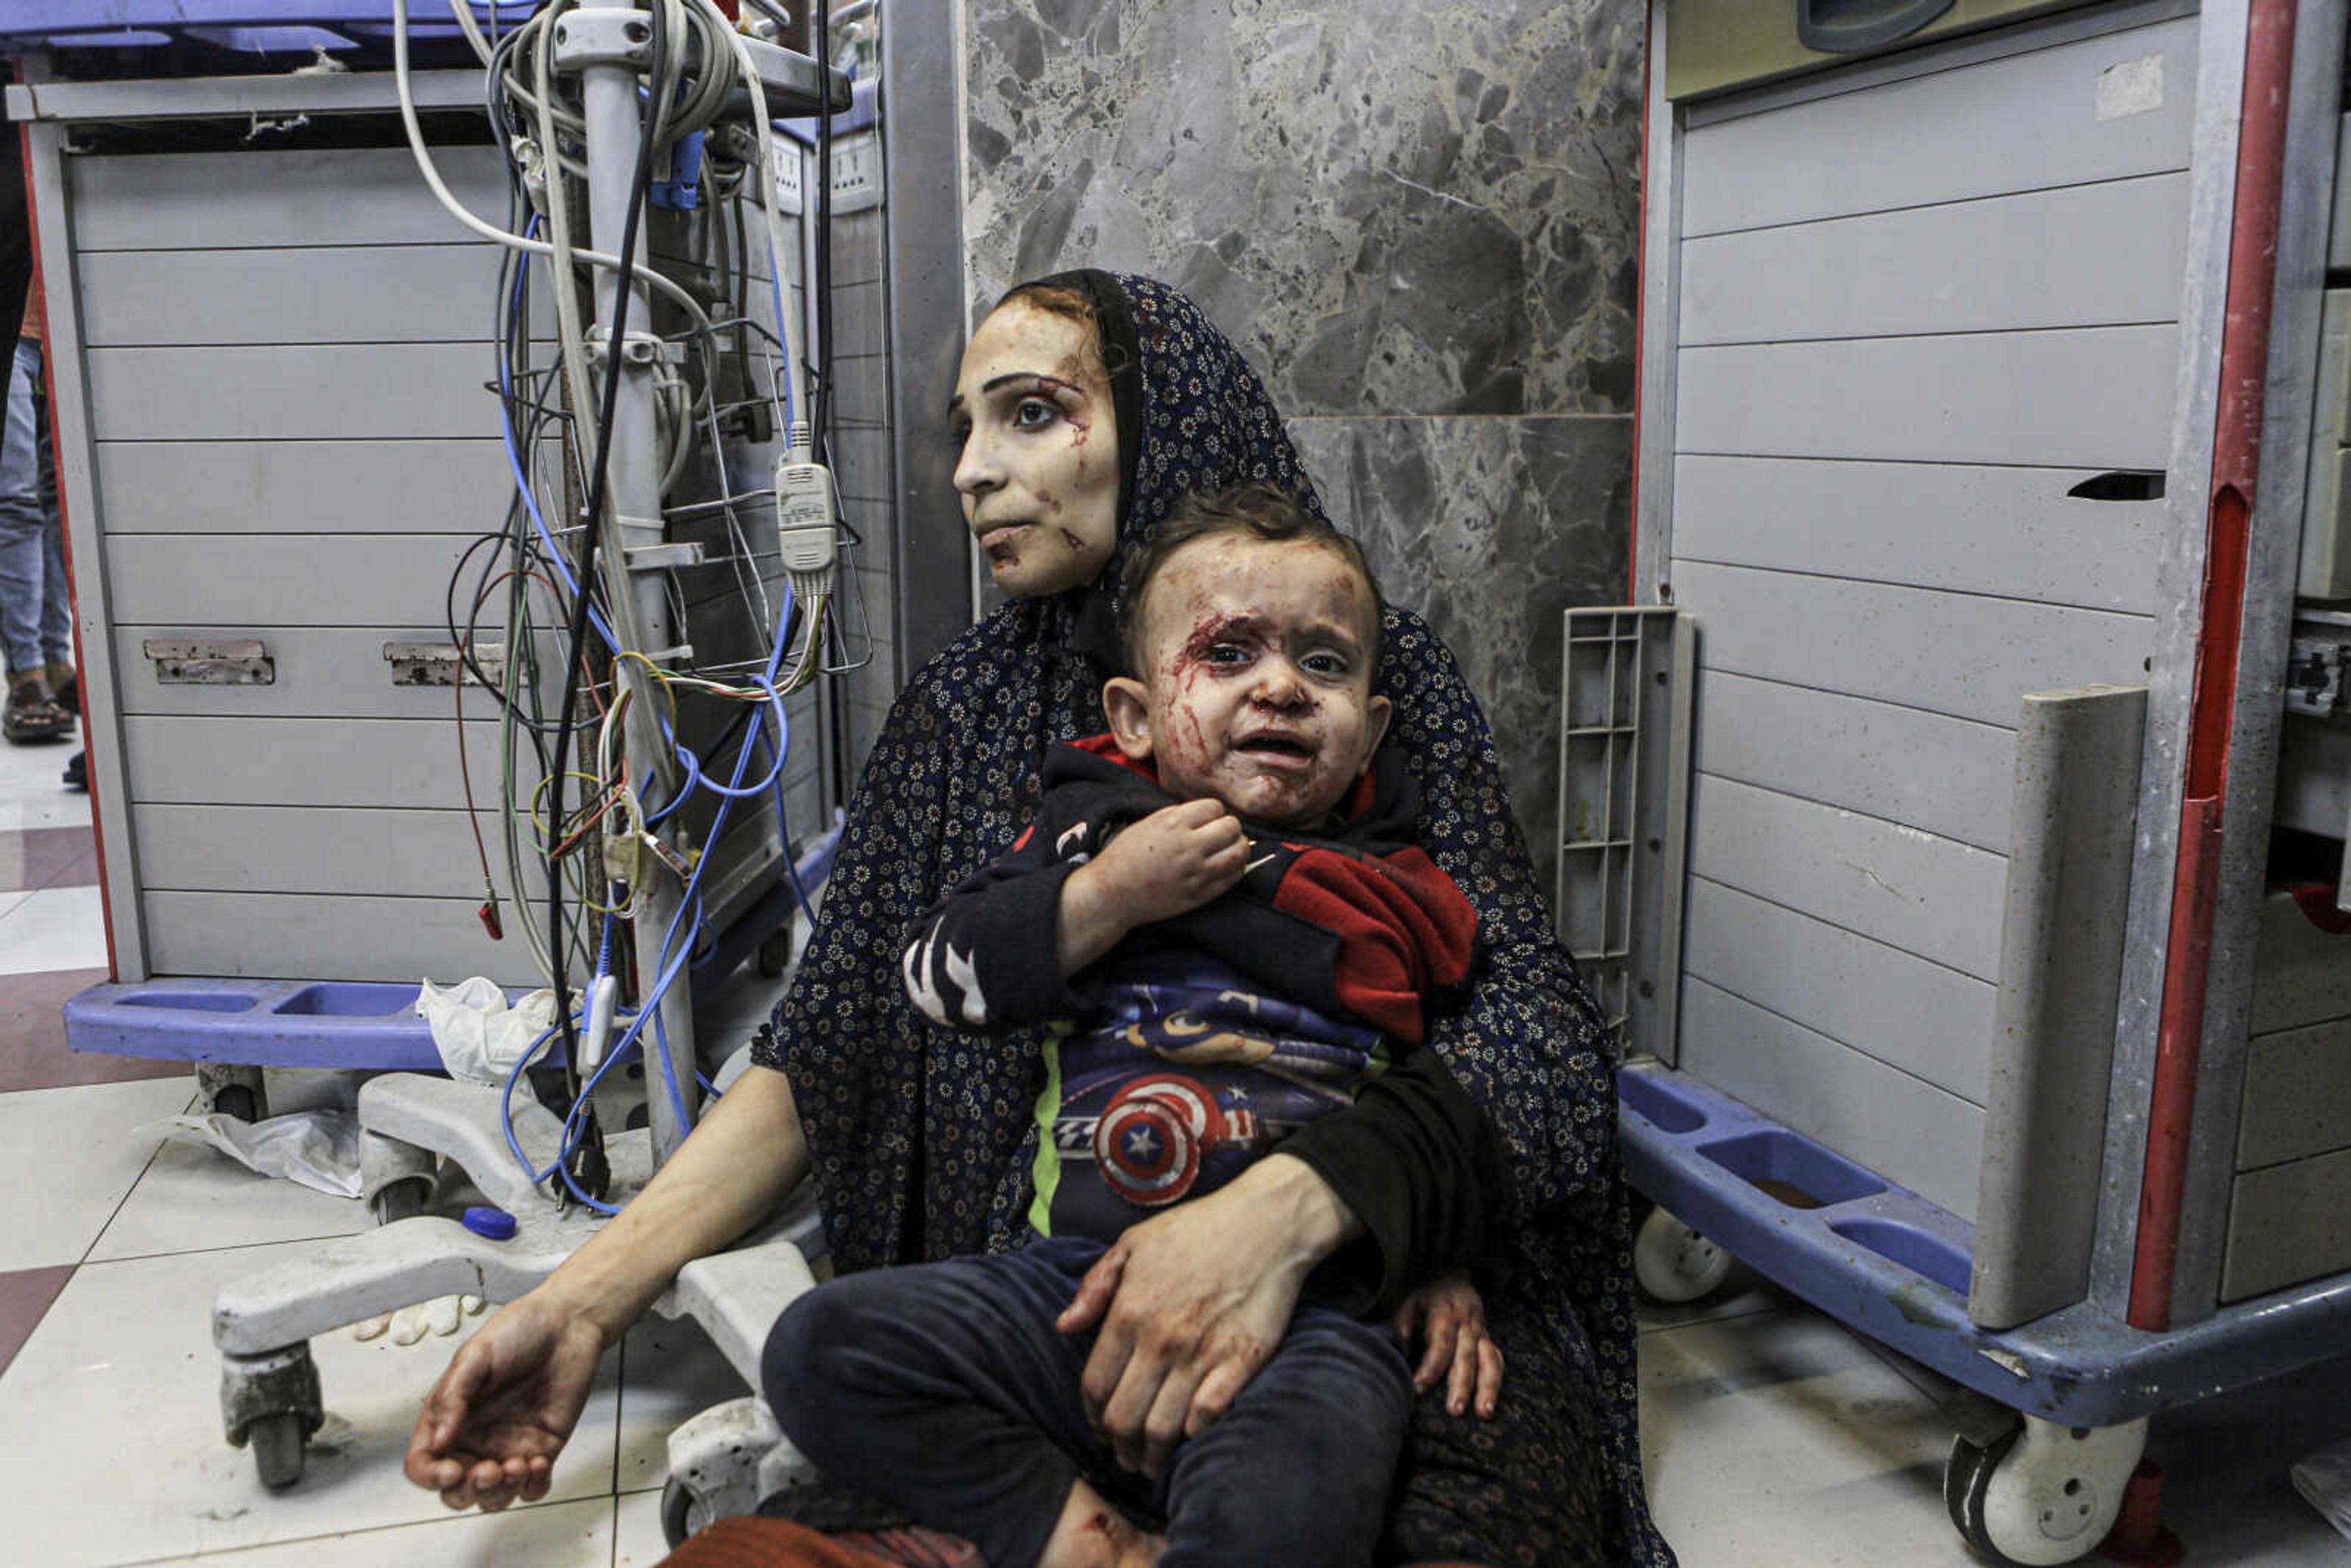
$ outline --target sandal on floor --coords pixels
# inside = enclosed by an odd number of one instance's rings
[[[4,712],[0,714],[0,732],[9,743],[23,744],[57,740],[64,737],[74,727],[74,716],[51,697],[44,682],[36,674],[11,686]]]

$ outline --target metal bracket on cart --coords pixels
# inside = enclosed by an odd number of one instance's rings
[[[445,1294],[474,1294],[496,1304],[512,1301],[540,1282],[601,1226],[602,1218],[580,1207],[562,1207],[522,1176],[507,1148],[498,1091],[413,1074],[392,1074],[368,1082],[360,1094],[363,1177],[380,1228],[333,1241],[304,1259],[233,1282],[216,1297],[212,1331],[223,1358],[222,1409],[228,1439],[253,1448],[261,1479],[273,1489],[292,1485],[303,1473],[303,1440],[319,1427],[325,1406],[308,1341],[382,1312]],[[809,1194],[737,1247],[687,1265],[653,1306],[664,1317],[693,1316],[746,1380],[756,1385],[765,1335],[785,1305],[815,1282],[807,1258],[822,1250],[822,1230]],[[452,1160],[518,1223],[515,1236],[499,1241],[476,1234],[453,1219],[418,1213],[424,1197],[416,1187],[438,1157]],[[639,1189],[652,1173],[650,1134],[641,1128],[608,1139],[616,1195]],[[517,1108],[513,1131],[526,1155],[543,1166],[562,1145],[561,1124],[536,1103]]]

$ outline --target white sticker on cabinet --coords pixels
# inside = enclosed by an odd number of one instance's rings
[[[2157,52],[2106,68],[2096,78],[2095,120],[2101,122],[2146,113],[2160,108],[2164,101],[2164,57]]]

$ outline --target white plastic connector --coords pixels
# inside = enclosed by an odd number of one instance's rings
[[[602,1061],[616,1011],[618,979],[616,976],[607,974],[597,977],[591,984],[589,995],[585,1028],[581,1036],[580,1070],[583,1072],[591,1071]]]
[[[831,473],[821,465],[787,460],[777,465],[776,478],[779,553],[786,570],[798,578],[829,572],[838,549]]]

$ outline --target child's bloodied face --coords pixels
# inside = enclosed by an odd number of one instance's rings
[[[974,334],[963,357],[949,414],[950,430],[961,450],[954,478],[967,523],[1000,589],[1014,596],[1051,594],[1092,582],[1111,558],[1117,540],[1120,460],[1113,404],[1092,329],[1084,322],[1016,298],[992,312]]]
[[[1390,702],[1371,693],[1374,600],[1362,574],[1340,553],[1312,539],[1268,540],[1246,534],[1217,534],[1183,546],[1152,577],[1141,607],[1149,657],[1142,680],[1120,677],[1106,687],[1105,702],[1117,742],[1131,758],[1155,758],[1161,784],[1180,799],[1214,797],[1245,819],[1273,828],[1308,829],[1325,821],[1367,768],[1390,718]]]

